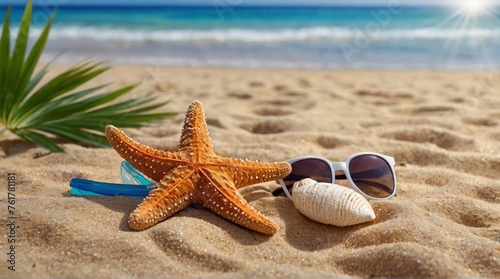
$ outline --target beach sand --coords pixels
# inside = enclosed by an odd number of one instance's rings
[[[172,100],[163,110],[181,112],[178,116],[141,129],[126,129],[127,134],[137,141],[159,149],[175,151],[182,127],[183,115],[191,101],[199,100],[204,104],[210,134],[215,150],[219,155],[265,161],[280,161],[299,156],[316,155],[343,162],[351,153],[371,151],[395,157],[398,186],[397,196],[390,201],[371,201],[377,217],[372,222],[345,228],[339,228],[314,222],[301,215],[285,196],[274,197],[270,192],[280,186],[273,181],[243,188],[239,191],[249,203],[279,226],[279,233],[270,237],[254,232],[223,219],[207,210],[188,207],[172,217],[145,231],[134,232],[127,227],[127,218],[141,200],[124,197],[74,197],[69,192],[69,179],[76,177],[120,183],[119,166],[122,159],[113,149],[94,148],[60,142],[66,153],[52,153],[8,134],[0,145],[0,167],[2,180],[0,194],[2,229],[0,243],[0,277],[68,277],[72,278],[163,277],[287,277],[414,276],[423,277],[471,276],[500,277],[500,73],[409,71],[296,71],[160,68],[152,66],[118,66],[91,82],[95,85],[114,81],[112,87],[139,82],[135,95],[153,91],[163,100]],[[9,271],[7,262],[9,249],[7,219],[7,173],[15,173],[16,189],[16,272]],[[64,67],[58,66],[50,74],[54,74]]]

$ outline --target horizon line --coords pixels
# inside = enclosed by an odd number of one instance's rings
[[[129,3],[131,4],[123,3],[112,4],[106,3],[101,4],[95,3],[90,4],[80,3],[82,4],[68,3],[55,6],[56,7],[62,7],[77,8],[86,7],[90,8],[95,7],[107,7],[112,8],[125,7],[129,8],[138,7],[189,7],[210,8],[217,7],[217,5],[197,4],[174,4],[170,3],[160,4],[156,3],[152,4],[144,3],[146,4]],[[229,8],[266,8],[270,7],[281,8],[303,8],[328,7],[351,8],[359,8],[366,7],[364,8],[377,7],[386,7],[388,4],[376,4],[376,3],[368,5],[364,4],[313,4],[309,5],[300,3],[301,4],[290,4],[286,5],[280,4],[244,4],[233,6],[229,6]],[[402,7],[453,7],[457,4],[451,3],[439,3],[431,4],[428,3],[424,4],[401,4]],[[11,3],[0,3],[0,7],[6,7],[11,6],[14,8],[25,7],[25,4]],[[54,5],[33,4],[33,8],[42,8]],[[499,7],[500,3],[494,3],[489,7]]]

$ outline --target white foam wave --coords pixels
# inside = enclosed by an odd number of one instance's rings
[[[130,42],[216,42],[225,43],[236,42],[259,43],[319,41],[346,41],[367,38],[374,40],[442,40],[465,39],[500,39],[500,29],[472,29],[462,30],[430,28],[408,29],[376,29],[368,31],[361,29],[351,29],[339,27],[316,27],[297,29],[264,30],[248,29],[239,29],[191,30],[138,30],[114,28],[102,28],[69,26],[67,27],[56,27],[51,30],[50,39],[55,40],[84,40]],[[37,36],[41,33],[41,29],[34,29],[30,36]],[[18,30],[13,30],[15,35]]]

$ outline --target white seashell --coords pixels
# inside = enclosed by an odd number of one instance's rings
[[[375,214],[369,202],[363,196],[351,189],[336,184],[317,182],[311,178],[307,178],[297,182],[293,186],[293,191],[292,198],[296,208],[305,216],[315,221],[340,227],[348,226],[371,221],[375,219]]]

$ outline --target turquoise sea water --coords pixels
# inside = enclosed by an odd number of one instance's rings
[[[78,61],[89,57],[114,63],[123,63],[190,66],[222,66],[250,68],[300,68],[357,69],[361,68],[432,69],[500,69],[500,7],[490,8],[484,13],[473,15],[458,11],[457,7],[328,7],[248,7],[230,6],[226,4],[207,7],[78,7],[58,6],[46,53],[46,60],[64,52],[58,61]],[[39,7],[34,10],[32,36],[39,34],[53,7]],[[13,9],[13,32],[22,14],[23,7]],[[3,20],[5,7],[0,15]]]

